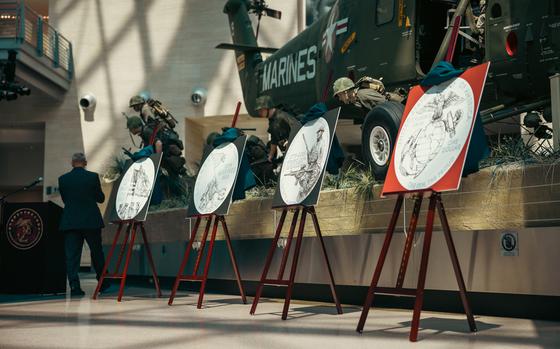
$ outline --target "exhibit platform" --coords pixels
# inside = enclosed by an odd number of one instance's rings
[[[459,259],[475,315],[511,316],[537,319],[560,320],[560,315],[552,309],[560,307],[560,255],[556,252],[560,242],[560,167],[556,165],[508,165],[485,169],[463,180],[459,191],[443,195]],[[342,303],[361,305],[379,255],[384,235],[394,204],[394,198],[379,199],[380,187],[376,187],[373,199],[364,199],[351,189],[322,191],[317,209],[338,290]],[[234,203],[226,217],[242,277],[249,296],[254,295],[254,286],[258,282],[279,214],[271,209],[271,198],[253,198]],[[165,282],[175,277],[191,230],[191,223],[186,217],[186,208],[150,213],[145,224],[159,276]],[[456,283],[443,236],[437,218],[426,282],[426,299],[423,309],[454,312],[462,311]],[[328,282],[318,244],[309,225],[303,242],[293,298],[317,301],[330,301]],[[238,294],[223,235],[219,231],[209,275],[210,281],[208,287],[209,291]],[[395,284],[405,237],[404,224],[410,216],[413,201],[408,198],[405,202],[405,214],[401,215],[380,283],[383,287]],[[422,212],[412,251],[409,271],[403,287],[414,288],[419,267],[425,218]],[[135,247],[128,274],[148,282],[150,274],[144,247],[140,244]],[[379,296],[375,306],[411,308],[412,301],[404,297]],[[272,286],[264,290],[264,297],[283,297],[283,293]],[[114,225],[104,230],[104,243],[109,244],[113,239]],[[272,262],[272,270],[279,265],[281,252]],[[194,263],[194,254],[191,258],[189,269]]]
[[[196,310],[196,294],[182,294],[172,307],[167,306],[168,289],[162,298],[153,298],[153,288],[128,287],[123,303],[117,304],[115,299],[118,288],[114,286],[107,295],[96,301],[90,299],[96,280],[81,273],[82,285],[87,294],[85,298],[51,297],[0,296],[0,347],[8,349],[29,348],[41,349],[48,348],[201,348],[308,348],[312,347],[335,348],[341,347],[364,348],[476,348],[495,349],[499,348],[536,349],[560,347],[560,323],[544,321],[484,316],[476,316],[479,331],[475,334],[469,333],[463,315],[423,311],[418,343],[410,343],[407,339],[411,312],[394,309],[375,309],[371,312],[364,334],[354,332],[360,313],[360,307],[343,305],[344,315],[337,315],[332,304],[294,301],[287,321],[281,321],[280,304],[272,300],[263,300],[255,316],[249,316],[250,305],[242,305],[238,296],[219,294],[207,294],[204,309]]]

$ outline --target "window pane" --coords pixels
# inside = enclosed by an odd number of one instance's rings
[[[381,25],[392,21],[394,14],[394,0],[378,0],[377,6],[377,10],[376,21],[377,25]]]

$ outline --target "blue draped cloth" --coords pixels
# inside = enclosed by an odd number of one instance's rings
[[[345,158],[344,153],[335,133],[333,140],[326,167],[327,172],[334,175],[338,174],[339,170],[343,163]],[[308,122],[316,119],[320,117],[329,110],[328,109],[325,103],[320,102],[315,104],[311,107],[300,121],[304,125]]]
[[[233,201],[242,200],[246,198],[245,191],[250,189],[256,185],[256,181],[253,173],[251,170],[249,161],[246,155],[247,154],[243,154],[236,183],[233,191],[232,198]],[[232,142],[236,140],[239,136],[239,130],[235,128],[228,128],[220,135],[215,137],[213,141],[213,146],[216,147],[224,143],[228,142]]]
[[[479,171],[479,162],[490,155],[490,150],[487,143],[487,139],[484,131],[480,115],[477,113],[467,154],[465,164],[462,175],[465,176]],[[439,84],[458,76],[465,71],[455,69],[449,62],[441,61],[434,67],[420,83],[421,86],[427,87]]]

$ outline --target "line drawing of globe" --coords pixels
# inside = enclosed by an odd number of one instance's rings
[[[290,144],[283,162],[280,177],[280,193],[284,202],[289,205],[298,204],[304,201],[309,195],[320,178],[327,159],[329,149],[330,133],[329,127],[327,121],[321,117],[305,124],[298,132]]]
[[[207,214],[215,212],[225,201],[234,184],[237,174],[239,162],[239,156],[237,147],[232,143],[224,143],[213,150],[205,160],[200,169],[194,187],[193,200],[197,211],[202,214]]]
[[[471,87],[467,81],[458,77],[440,84],[433,86],[421,96],[410,112],[400,131],[399,138],[395,148],[395,170],[397,178],[401,185],[408,190],[414,190],[427,189],[436,183],[447,173],[458,157],[468,139],[474,119],[474,95]]]
[[[118,217],[123,220],[127,220],[135,218],[149,200],[155,179],[155,168],[153,162],[148,158],[144,158],[133,163],[124,174],[118,189],[116,197],[116,208]]]

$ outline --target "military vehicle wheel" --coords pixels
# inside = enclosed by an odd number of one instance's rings
[[[376,179],[381,180],[385,178],[399,127],[404,107],[401,103],[390,101],[381,104],[372,109],[366,117],[362,129],[362,154],[364,159],[371,168],[374,173]]]

